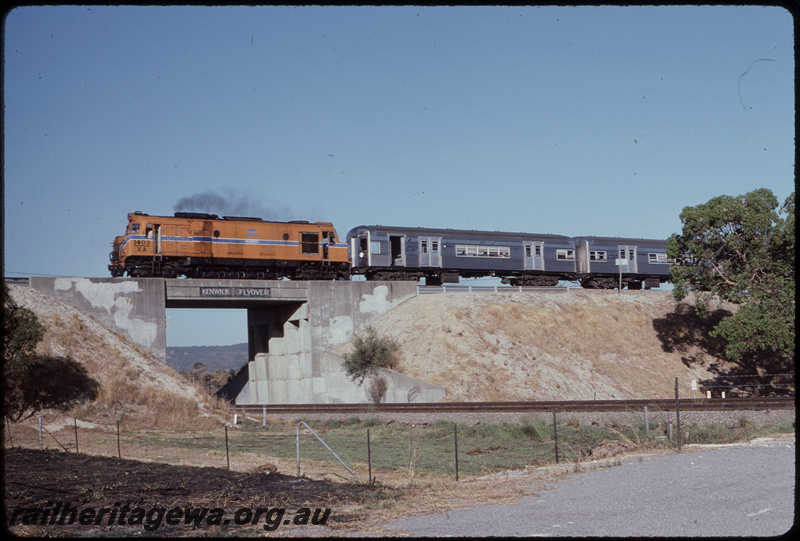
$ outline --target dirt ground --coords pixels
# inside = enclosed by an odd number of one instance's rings
[[[325,523],[330,528],[359,518],[349,509],[363,505],[365,501],[399,497],[402,490],[385,487],[304,479],[268,471],[252,473],[230,471],[224,468],[179,466],[55,451],[12,448],[4,450],[6,520],[9,525],[15,510],[37,508],[40,513],[20,512],[9,529],[15,535],[39,537],[139,535],[166,537],[179,537],[205,535],[263,535],[266,515],[255,524],[235,524],[247,518],[247,512],[236,514],[242,507],[254,511],[259,508],[287,510],[279,528],[289,529],[301,527],[284,521],[300,516],[299,509],[308,508],[313,513],[318,509],[331,508]],[[197,526],[183,523],[170,526],[163,517],[159,528],[147,530],[148,517],[136,524],[134,509],[141,508],[150,514],[149,524],[155,524],[158,508],[170,509],[175,508],[224,508],[221,524],[208,524],[210,515]],[[113,518],[110,511],[88,524],[79,524],[79,516],[69,526],[69,513],[64,513],[64,525],[57,524],[67,503],[70,509],[119,509]],[[121,510],[127,503],[130,509],[128,517],[121,517]],[[50,517],[41,518],[45,512],[54,517],[50,526]]]

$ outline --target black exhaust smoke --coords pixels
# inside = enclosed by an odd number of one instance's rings
[[[261,200],[256,197],[239,193],[234,190],[229,190],[224,193],[214,190],[208,190],[196,194],[180,198],[173,207],[174,212],[192,212],[217,214],[221,216],[243,216],[256,217],[274,221],[286,221],[291,219],[290,210],[286,205],[277,206],[264,204]]]

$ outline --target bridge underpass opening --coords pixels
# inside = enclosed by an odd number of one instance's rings
[[[192,308],[175,308],[166,310],[166,347],[225,346],[230,346],[248,342],[247,309],[214,309]],[[168,360],[168,365],[177,370],[186,370],[192,368],[182,365],[175,366],[173,361]],[[237,369],[248,360],[243,355],[235,369]],[[226,371],[234,366],[224,368]]]
[[[225,308],[218,308],[220,301],[213,302],[205,301],[173,302],[167,301],[167,347],[188,346],[225,346],[248,343],[247,358],[242,358],[234,368],[238,371],[247,362],[253,361],[258,353],[276,354],[280,355],[297,348],[302,339],[298,335],[304,315],[300,309],[305,303],[294,301],[277,301],[256,303],[248,302],[239,303],[225,302]]]

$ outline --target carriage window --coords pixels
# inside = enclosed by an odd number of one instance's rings
[[[541,247],[540,245],[536,245],[535,248],[535,253],[536,257],[540,257],[541,255]]]
[[[674,260],[667,258],[667,255],[664,253],[648,253],[648,262],[652,264],[665,264],[674,263]]]
[[[319,254],[319,233],[301,233],[301,245],[303,254]]]
[[[381,252],[380,242],[378,241],[372,241],[371,244],[371,254],[380,254]]]
[[[140,224],[138,223],[134,223],[132,224],[131,225],[130,234],[135,234],[139,232]]]
[[[574,250],[568,249],[570,250],[564,249],[560,249],[558,250],[557,251],[557,259],[560,260],[574,260]]]
[[[525,248],[525,253],[526,257],[531,257],[531,247],[530,245],[526,245]]]
[[[439,245],[438,241],[432,241],[431,246],[432,253],[438,253],[439,249]]]
[[[629,251],[629,258],[632,262],[635,258],[634,255],[634,251],[635,250],[631,249]]]
[[[604,251],[590,251],[589,254],[590,258],[589,256],[590,261],[607,261],[607,253]]]
[[[466,257],[481,257],[504,258],[510,258],[510,248],[501,246],[495,247],[472,245],[456,245],[455,250],[457,256]]]

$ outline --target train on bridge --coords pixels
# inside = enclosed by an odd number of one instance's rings
[[[253,217],[219,216],[214,214],[177,212],[172,216],[153,216],[140,212],[129,213],[126,234],[114,238],[109,267],[112,276],[265,279],[324,280],[344,280],[360,274],[368,280],[424,280],[427,285],[458,282],[460,278],[500,277],[504,283],[514,285],[555,286],[560,281],[576,281],[586,288],[606,288],[625,287],[636,289],[657,287],[668,280],[671,261],[666,254],[666,240],[586,236],[570,237],[561,235],[408,227],[360,226],[352,229],[342,241],[331,223],[302,221],[276,222]]]

